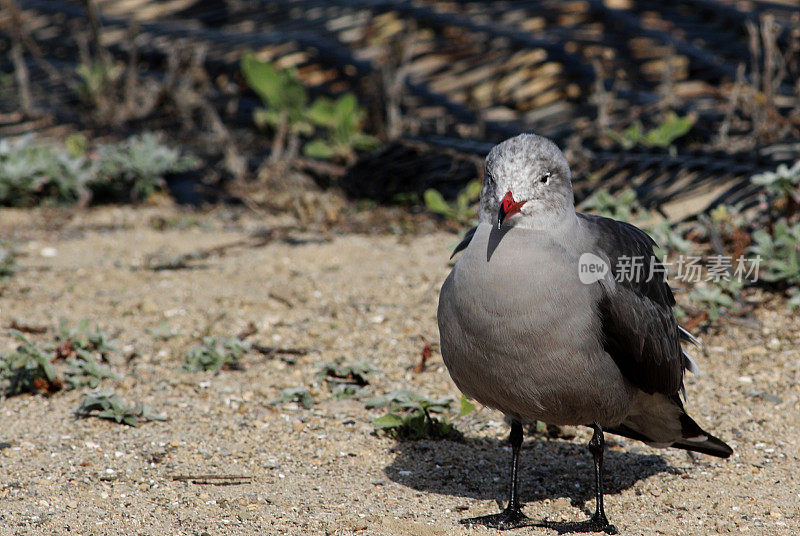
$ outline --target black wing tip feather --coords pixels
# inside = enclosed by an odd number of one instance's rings
[[[696,452],[724,459],[729,458],[733,453],[733,449],[723,441],[713,435],[707,434],[707,439],[701,442],[695,442],[687,440],[680,440],[673,443],[671,447],[689,451]]]
[[[722,440],[705,431],[686,413],[682,403],[677,395],[670,395],[669,399],[680,408],[679,420],[681,427],[681,437],[671,443],[670,447],[709,455],[721,458],[729,458],[733,453],[733,449]],[[647,443],[655,443],[646,434],[621,422],[618,426],[606,428],[607,432]],[[701,438],[705,438],[701,440],[693,440],[690,438]]]
[[[475,226],[466,231],[465,235],[460,242],[456,247],[449,258],[451,259],[459,252],[467,248],[473,237],[477,229],[477,226]]]
[[[703,432],[706,439],[702,441],[691,441],[685,438],[680,439],[670,444],[669,447],[705,454],[721,458],[729,458],[733,453],[733,449],[722,440],[710,434]],[[650,438],[624,424],[621,424],[617,426],[604,429],[605,432],[611,433],[648,444],[653,442]]]
[[[705,431],[684,411],[681,412],[680,419],[681,429],[683,438],[673,443],[673,447],[702,453],[722,458],[727,458],[733,454],[732,448],[723,441]],[[707,438],[702,441],[693,441],[689,438],[703,437]],[[682,403],[680,404],[681,409],[683,410]]]

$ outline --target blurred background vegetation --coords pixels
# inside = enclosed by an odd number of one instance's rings
[[[800,9],[794,1],[679,0],[675,2],[616,0],[547,1],[255,0],[0,0],[0,207],[66,206],[78,209],[106,203],[216,205],[291,215],[299,226],[346,232],[419,232],[439,228],[461,232],[474,221],[483,156],[497,141],[527,130],[551,137],[565,150],[573,170],[577,203],[584,210],[632,221],[647,229],[661,246],[661,254],[762,255],[760,285],[785,297],[791,307],[800,309]],[[753,306],[741,298],[741,285],[712,281],[699,284],[680,313],[690,327],[704,326],[726,313],[745,318]],[[214,343],[190,357],[192,367],[223,366],[229,347]],[[14,276],[13,246],[0,244],[0,279]]]

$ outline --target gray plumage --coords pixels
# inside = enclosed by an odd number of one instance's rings
[[[519,421],[571,425],[598,423],[606,430],[659,446],[672,446],[727,458],[732,451],[725,443],[702,430],[685,412],[679,396],[685,371],[697,368],[681,347],[681,341],[694,339],[676,323],[672,310],[675,300],[661,273],[650,236],[630,224],[575,212],[569,166],[559,148],[547,139],[525,133],[500,144],[488,154],[479,210],[480,223],[456,249],[464,251],[441,289],[438,316],[443,358],[456,385],[468,396]],[[579,260],[586,252],[606,262],[610,272],[597,281],[584,285],[579,276]],[[507,191],[525,204],[499,228],[494,222]],[[633,281],[618,276],[619,260],[630,257],[644,258],[641,275]]]

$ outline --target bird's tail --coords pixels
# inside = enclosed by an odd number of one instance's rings
[[[656,447],[672,447],[706,454],[722,458],[728,458],[734,451],[725,442],[705,431],[685,412],[683,405],[677,395],[651,394],[640,393],[634,404],[634,409],[626,420],[616,427],[603,428],[608,432],[639,440]]]

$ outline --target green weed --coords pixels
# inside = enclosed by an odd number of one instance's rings
[[[378,371],[369,363],[365,361],[357,361],[350,363],[342,363],[330,362],[324,363],[318,366],[317,377],[325,379],[354,384],[360,386],[364,386],[368,384],[369,376]]]
[[[17,271],[16,255],[13,249],[6,246],[0,245],[0,281],[10,278]]]
[[[155,340],[164,341],[168,340],[172,338],[180,336],[181,334],[180,332],[169,326],[169,325],[166,321],[162,321],[157,327],[151,327],[146,329],[146,332],[152,336]]]
[[[454,202],[448,203],[438,191],[434,189],[429,189],[424,192],[423,197],[426,208],[430,211],[452,221],[464,226],[471,225],[474,221],[476,217],[475,203],[479,200],[482,187],[481,182],[476,180],[471,182],[463,189],[459,193]]]
[[[800,223],[790,225],[785,221],[779,221],[774,226],[772,234],[762,230],[757,230],[752,235],[753,243],[750,248],[750,253],[761,257],[760,270],[760,276],[767,282],[785,284],[791,286],[800,284]]]
[[[98,147],[95,155],[90,158],[86,149],[86,141],[80,137],[69,137],[66,146],[55,144],[34,144],[32,135],[13,142],[6,139],[0,140],[0,206],[32,206],[38,204],[69,204],[87,200],[114,202],[142,200],[165,185],[164,176],[189,170],[197,165],[196,159],[183,155],[178,151],[160,143],[154,135],[149,133],[125,139],[121,142]]]
[[[205,337],[200,344],[187,351],[183,356],[183,369],[187,371],[218,371],[224,369],[234,370],[241,369],[240,359],[253,348],[250,342],[236,337]]]
[[[349,92],[334,100],[323,97],[318,98],[308,110],[307,117],[316,125],[323,128],[326,133],[326,138],[314,140],[305,144],[303,151],[309,157],[319,159],[338,159],[347,161],[353,158],[355,150],[374,150],[378,145],[378,139],[362,132],[361,127],[367,112],[359,106],[355,96]]]
[[[97,106],[102,99],[105,90],[110,84],[114,84],[120,79],[123,69],[107,60],[100,59],[87,63],[82,63],[75,69],[79,79],[76,87],[76,91],[79,97],[87,104],[93,106]]]
[[[122,378],[107,367],[97,362],[93,354],[82,349],[76,349],[76,356],[66,360],[67,367],[64,375],[64,379],[68,389],[76,389],[84,387],[96,388],[103,379],[108,379],[121,380]]]
[[[249,87],[259,96],[265,107],[257,109],[254,113],[254,122],[261,128],[269,127],[277,132],[281,127],[284,122],[289,131],[294,134],[310,136],[313,132],[313,126],[306,116],[307,112],[308,95],[305,88],[289,70],[279,70],[270,64],[257,59],[253,53],[243,55],[241,62],[241,70]]]
[[[657,244],[657,249],[656,253],[658,257],[663,259],[664,254],[671,252],[685,253],[689,251],[691,246],[691,242],[685,239],[668,220],[664,220],[654,225],[646,225],[642,226]]]
[[[0,354],[0,394],[7,397],[24,393],[51,394],[63,389],[63,382],[58,376],[56,370],[51,361],[51,355],[45,350],[37,346],[23,335],[20,331],[11,329],[8,333],[20,342],[16,349],[10,353]]]
[[[635,191],[631,189],[627,189],[614,195],[603,189],[597,191],[581,203],[580,210],[593,213],[618,220],[627,221],[633,213],[640,210]]]
[[[774,172],[769,171],[755,175],[751,179],[752,184],[763,186],[766,191],[774,197],[787,199],[790,215],[800,203],[800,159],[790,167],[785,164],[780,164]]]
[[[706,312],[709,320],[716,321],[724,314],[731,311],[735,308],[735,301],[734,297],[738,294],[742,286],[742,282],[737,279],[722,279],[717,282],[695,287],[689,294],[689,299],[702,311]]]
[[[306,409],[310,409],[313,405],[313,400],[307,388],[301,387],[289,388],[283,389],[280,396],[269,402],[270,405],[276,405],[291,402],[296,402],[302,405]]]
[[[241,62],[241,70],[248,85],[259,97],[264,106],[254,112],[253,119],[258,127],[264,129],[269,128],[276,136],[275,150],[284,146],[287,138],[296,141],[301,137],[310,138],[320,128],[325,137],[307,142],[303,147],[304,154],[310,158],[328,160],[334,159],[348,162],[353,159],[357,150],[369,150],[378,147],[378,139],[363,132],[362,126],[366,113],[352,93],[345,93],[335,100],[325,97],[318,97],[310,106],[306,89],[291,70],[279,70],[269,63],[259,60],[252,53],[243,55]]]
[[[66,319],[61,319],[59,326],[59,330],[56,336],[56,357],[65,359],[73,356],[79,350],[85,353],[97,353],[103,361],[108,361],[108,357],[113,353],[118,352],[117,341],[113,339],[97,325],[92,329],[87,319],[81,319],[75,328],[70,328]]]
[[[673,112],[668,112],[663,122],[658,126],[646,132],[641,122],[637,121],[621,133],[613,131],[606,131],[607,135],[626,149],[630,149],[638,145],[663,148],[670,147],[675,140],[681,138],[689,132],[696,121],[696,117],[692,115],[681,117]]]
[[[156,191],[164,188],[166,184],[164,178],[169,174],[185,172],[196,167],[198,162],[195,158],[182,155],[180,150],[169,147],[159,142],[155,134],[147,133],[133,136],[118,143],[102,146],[98,152],[97,172],[88,185],[95,197],[112,201],[142,201]]]
[[[51,203],[74,203],[87,195],[89,181],[93,178],[94,167],[87,159],[73,156],[63,148],[52,145],[35,145],[33,136],[29,135],[13,142],[7,139],[0,140],[0,205],[13,206],[30,206],[43,201]]]
[[[146,404],[138,403],[131,405],[127,403],[118,395],[112,391],[102,390],[93,392],[83,397],[78,408],[74,412],[77,418],[96,417],[135,427],[143,422],[154,421],[166,421],[165,415],[155,413],[152,407]]]
[[[451,398],[431,399],[408,390],[394,391],[387,395],[375,397],[366,402],[366,408],[388,408],[389,412],[373,420],[375,428],[396,439],[410,440],[427,439],[460,439],[461,433],[441,414],[450,409],[452,402]],[[474,405],[462,396],[460,416],[465,415],[474,409]]]

